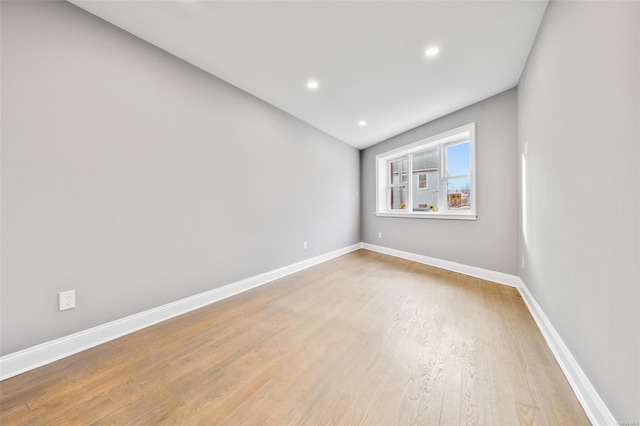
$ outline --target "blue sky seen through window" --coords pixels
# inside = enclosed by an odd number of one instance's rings
[[[470,174],[470,142],[466,142],[459,144],[448,146],[446,155],[447,161],[447,175],[450,176],[466,175]]]
[[[470,142],[466,142],[458,144],[451,145],[446,148],[447,168],[447,176],[465,176],[447,180],[447,194],[453,194],[460,193],[467,194],[467,198],[458,200],[449,200],[449,207],[468,208],[468,197],[470,190]]]

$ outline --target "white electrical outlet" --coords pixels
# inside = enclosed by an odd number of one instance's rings
[[[380,231],[378,237],[380,239],[382,238],[382,234]]]
[[[75,290],[70,290],[72,291],[67,291],[59,293],[59,310],[61,311],[70,309],[75,308]]]
[[[307,243],[307,241],[304,241],[303,244],[303,249],[307,250],[306,249],[308,248]]]

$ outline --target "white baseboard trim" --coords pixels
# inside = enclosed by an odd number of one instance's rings
[[[541,308],[520,277],[508,274],[366,243],[359,243],[354,245],[340,249],[236,282],[102,325],[0,357],[0,381],[12,377],[125,335],[251,289],[351,252],[361,248],[448,270],[517,288],[541,332],[589,418],[594,425],[610,425],[617,424],[615,419]]]
[[[616,425],[618,423],[581,368],[564,342],[553,326],[544,312],[528,289],[524,282],[520,280],[519,290],[522,297],[556,359],[590,420],[595,425]]]
[[[457,263],[366,243],[362,243],[362,248],[373,251],[468,275],[517,288],[530,312],[553,354],[565,375],[575,394],[593,425],[614,425],[618,423],[585,374],[571,353],[568,348],[520,277],[512,275]]]
[[[354,245],[340,249],[242,280],[136,314],[54,340],[17,352],[0,357],[0,381],[69,356],[106,342],[177,316],[232,296],[265,284],[291,274],[319,264],[361,248],[361,242]]]
[[[509,274],[466,265],[454,262],[426,256],[389,248],[366,243],[362,243],[362,248],[377,252],[436,267],[490,281],[518,288],[521,282],[519,277],[514,275]]]

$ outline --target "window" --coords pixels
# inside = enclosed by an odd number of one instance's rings
[[[400,210],[406,208],[407,191],[407,158],[403,158],[398,160],[389,162],[389,170],[390,208],[393,210]]]
[[[387,216],[458,219],[476,219],[475,162],[475,122],[444,133],[376,156],[377,186],[377,216]]]

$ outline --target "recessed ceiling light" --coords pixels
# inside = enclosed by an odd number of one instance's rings
[[[311,89],[317,89],[319,86],[318,82],[313,80],[307,83],[307,87]]]
[[[425,53],[428,56],[434,56],[438,54],[439,52],[439,48],[435,47],[433,47],[428,49],[427,49]]]
[[[361,127],[366,125],[367,123],[366,121],[362,120],[361,119],[358,123],[359,127],[360,125]]]

